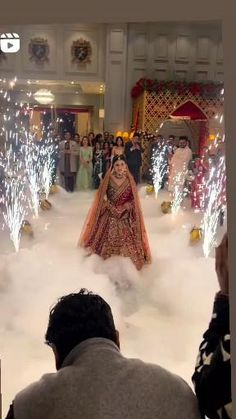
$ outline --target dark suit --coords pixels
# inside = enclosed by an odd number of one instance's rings
[[[130,140],[130,142],[126,143],[125,150],[125,154],[129,170],[134,178],[136,184],[140,183],[140,171],[142,164],[142,150],[141,146],[137,149],[131,150],[132,146],[133,148],[133,144]]]

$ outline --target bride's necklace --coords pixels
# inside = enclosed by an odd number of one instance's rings
[[[124,174],[118,174],[115,172],[114,171],[113,175],[116,179],[120,179],[124,178]]]

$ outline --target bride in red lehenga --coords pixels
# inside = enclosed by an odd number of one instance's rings
[[[106,175],[98,191],[91,209],[89,213],[83,230],[80,238],[79,245],[87,250],[89,254],[96,254],[100,256],[104,259],[108,259],[112,256],[121,256],[130,258],[139,271],[146,264],[151,263],[151,255],[143,218],[136,185],[133,178],[128,169],[124,156],[116,156],[113,160],[111,168]]]

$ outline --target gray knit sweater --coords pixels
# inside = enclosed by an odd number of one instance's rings
[[[17,395],[14,401],[14,419],[157,419],[200,419],[196,398],[188,385],[180,378],[172,374],[159,366],[148,364],[136,359],[128,359],[122,356],[117,346],[111,341],[104,339],[98,338],[85,341],[73,349],[64,362],[63,366],[58,372],[44,375],[38,382],[32,384]]]

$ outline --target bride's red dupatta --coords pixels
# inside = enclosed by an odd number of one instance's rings
[[[112,170],[113,169],[109,169],[98,190],[91,208],[88,214],[84,225],[82,231],[79,241],[79,247],[86,247],[89,240],[92,235],[98,221],[100,215],[103,208],[106,203],[105,198]],[[133,194],[137,226],[137,232],[141,239],[145,256],[146,263],[151,263],[151,254],[147,235],[145,227],[144,220],[142,212],[136,184],[132,176],[127,169],[127,174]]]

